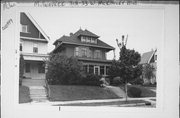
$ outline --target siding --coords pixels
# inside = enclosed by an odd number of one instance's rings
[[[74,55],[74,48],[76,47],[72,46],[66,46],[66,48],[65,53],[67,57],[75,56]]]
[[[24,41],[21,40],[23,48],[22,52],[25,53],[33,53],[33,48],[35,42],[38,46],[38,54],[47,54],[47,43],[34,41],[22,40]]]
[[[39,32],[38,30],[30,20],[24,13],[21,13],[20,16],[20,23],[23,25],[28,25],[29,31],[29,33],[26,33],[20,32],[20,36],[26,37],[39,38]],[[41,34],[41,37],[40,38],[45,39]]]

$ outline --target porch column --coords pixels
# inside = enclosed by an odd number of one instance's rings
[[[106,66],[104,66],[104,75],[106,75]]]
[[[87,73],[89,73],[89,64],[87,64]]]
[[[45,74],[46,74],[48,70],[48,66],[46,62],[45,64]]]

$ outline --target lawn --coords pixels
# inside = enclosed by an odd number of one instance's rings
[[[137,85],[129,85],[128,88],[133,87],[139,88],[140,89],[142,93],[141,92],[141,97],[156,97],[156,92],[154,91],[155,89],[155,86],[154,88],[150,87],[146,87]],[[153,88],[154,90],[152,90]]]
[[[133,100],[129,101],[122,101],[108,102],[103,102],[89,103],[78,103],[64,104],[59,104],[54,106],[109,106],[107,105],[111,106],[112,105],[113,106],[115,106],[113,105],[118,106],[126,104],[133,104],[142,103],[146,103],[146,101],[140,100]]]
[[[29,96],[29,88],[25,86],[19,86],[19,103],[26,103],[31,101],[30,97]]]
[[[68,85],[49,85],[50,90],[50,94],[49,99],[51,101],[64,101],[81,100],[86,100],[103,99],[115,99],[119,98],[119,97],[110,91],[110,90],[96,86],[84,86]]]

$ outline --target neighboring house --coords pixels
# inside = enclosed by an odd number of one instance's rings
[[[48,50],[47,46],[49,38],[48,37],[43,31],[37,23],[29,13],[25,13],[24,12],[20,13],[20,23],[21,27],[20,36],[20,54],[22,54],[25,62],[24,71],[24,75],[26,78],[37,79],[45,79],[45,65],[44,61],[47,57],[48,58],[47,52]]]
[[[144,67],[145,64],[149,64],[153,66],[154,66],[155,70],[154,73],[155,77],[151,78],[150,80],[144,77],[143,76],[144,83],[150,83],[154,84],[156,81],[156,77],[157,63],[157,49],[153,50],[152,50],[148,52],[142,54],[140,64],[142,64]]]
[[[106,53],[110,51],[115,49],[115,48],[111,46],[100,40],[99,41],[99,36],[85,29],[86,30],[79,29],[78,31],[73,34],[74,33],[70,33],[70,36],[65,36],[65,35],[58,39],[54,42],[55,48],[52,52],[52,53],[56,53],[59,52],[69,57],[73,56],[78,58],[78,60],[83,62],[83,67],[85,72],[88,73],[93,73],[99,75],[108,75],[108,71],[111,61],[106,59]]]

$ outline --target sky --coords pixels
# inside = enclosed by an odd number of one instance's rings
[[[116,48],[115,52],[116,58],[117,60],[119,56],[119,49],[116,42],[116,39],[121,40],[122,35],[128,35],[127,48],[136,50],[141,54],[156,48],[158,49],[160,45],[163,38],[163,11],[159,9],[146,9],[148,8],[142,9],[143,8],[137,9],[133,8],[129,9],[125,8],[47,8],[45,9],[32,10],[34,9],[28,10],[31,15],[45,32],[50,38],[48,46],[48,52],[52,51],[54,48],[53,42],[59,38],[64,35],[69,35],[71,32],[74,33],[80,29],[86,29],[96,34],[101,37],[99,39],[112,46]],[[114,55],[112,50],[107,55],[107,59],[113,59]]]

